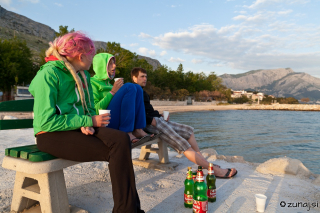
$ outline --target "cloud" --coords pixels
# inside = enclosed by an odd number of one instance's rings
[[[151,50],[148,52],[150,56],[155,57],[156,55],[156,54],[155,50]]]
[[[20,0],[20,2],[28,2],[35,3],[39,3],[39,0]]]
[[[3,5],[8,6],[9,7],[12,1],[10,0],[0,0],[0,4]]]
[[[63,5],[59,3],[53,3],[56,5],[60,7],[63,7]]]
[[[195,64],[199,64],[203,62],[201,59],[192,59],[192,61],[191,62]]]
[[[167,61],[172,62],[176,62],[181,63],[185,61],[186,60],[184,60],[180,58],[176,58],[172,57]]]
[[[134,47],[140,45],[137,43],[133,43],[128,46]]]
[[[144,38],[151,38],[153,37],[145,33],[141,32],[139,36],[139,37]]]
[[[142,47],[138,49],[139,52],[146,55],[148,51],[148,49],[144,47]]]
[[[142,54],[147,55],[153,57],[155,57],[157,55],[155,50],[149,50],[148,48],[142,47],[137,50]]]
[[[286,15],[293,12],[293,10],[289,9],[290,10],[283,11],[279,11],[278,14],[281,15]]]
[[[252,9],[256,9],[261,8],[272,5],[278,3],[295,4],[305,4],[309,2],[309,0],[256,0],[252,5],[248,6],[243,6]]]
[[[310,69],[315,69],[320,66],[320,51],[320,37],[319,26],[300,26],[294,23],[271,20],[262,26],[266,29],[262,31],[253,25],[242,23],[238,25],[226,26],[219,29],[209,24],[196,25],[185,30],[180,30],[176,32],[168,32],[157,36],[151,37],[151,42],[155,45],[167,51],[170,50],[187,54],[197,57],[203,57],[207,61],[215,61],[216,66],[223,64],[232,68],[246,70],[266,68],[291,67],[295,70]],[[183,59],[170,57],[169,62],[183,62]],[[195,59],[190,62],[199,62]],[[298,51],[303,48],[303,52]]]
[[[178,7],[175,5],[171,5],[172,8]]]
[[[166,51],[162,51],[160,54],[160,56],[163,56],[167,54],[167,52]]]

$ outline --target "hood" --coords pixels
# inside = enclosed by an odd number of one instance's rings
[[[112,54],[106,53],[100,53],[96,55],[95,55],[93,59],[93,69],[95,73],[96,74],[92,77],[98,80],[104,80],[108,79],[112,80],[114,78],[114,74],[113,76],[109,76],[107,72],[107,66],[110,60],[110,59],[115,58]]]

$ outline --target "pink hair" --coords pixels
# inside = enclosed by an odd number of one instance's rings
[[[90,55],[94,55],[96,51],[95,48],[93,41],[83,33],[78,31],[77,32],[69,33],[55,39],[52,43],[50,42],[52,46],[54,46],[58,53],[63,56],[67,56],[72,58],[77,56],[82,53]]]
[[[46,54],[47,58],[51,55],[55,56],[58,60],[63,61],[75,80],[77,87],[80,93],[81,101],[83,108],[85,114],[85,109],[90,113],[87,107],[85,96],[82,84],[83,84],[81,80],[77,74],[77,72],[71,63],[67,60],[66,56],[73,58],[77,56],[82,53],[88,55],[94,55],[96,51],[93,41],[88,37],[84,34],[78,31],[77,32],[69,33],[60,37],[56,38],[54,41],[49,43],[50,45],[49,49],[47,49]],[[90,93],[89,95],[88,84],[85,74],[83,70],[79,70],[82,77],[84,81],[85,87],[87,90],[90,105],[91,107]]]

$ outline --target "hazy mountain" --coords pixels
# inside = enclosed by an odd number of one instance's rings
[[[279,97],[293,97],[300,100],[302,98],[309,98],[314,101],[316,100],[320,100],[320,79],[305,73],[298,73],[289,68],[279,68],[281,69],[258,70],[250,71],[245,73],[234,75],[225,74],[220,76],[223,80],[223,83],[229,88],[236,90],[253,90],[261,92]]]

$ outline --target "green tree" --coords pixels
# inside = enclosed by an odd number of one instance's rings
[[[76,31],[74,29],[74,28],[69,31],[68,28],[68,26],[66,26],[60,25],[59,28],[59,32],[56,32],[55,34],[55,38],[58,37],[62,36],[68,33]]]
[[[28,84],[33,78],[38,68],[32,61],[32,55],[30,49],[26,46],[26,41],[22,41],[17,39],[13,39],[5,40],[0,39],[0,88],[4,93],[4,101],[11,97],[7,97],[11,90],[14,85],[24,84]]]

